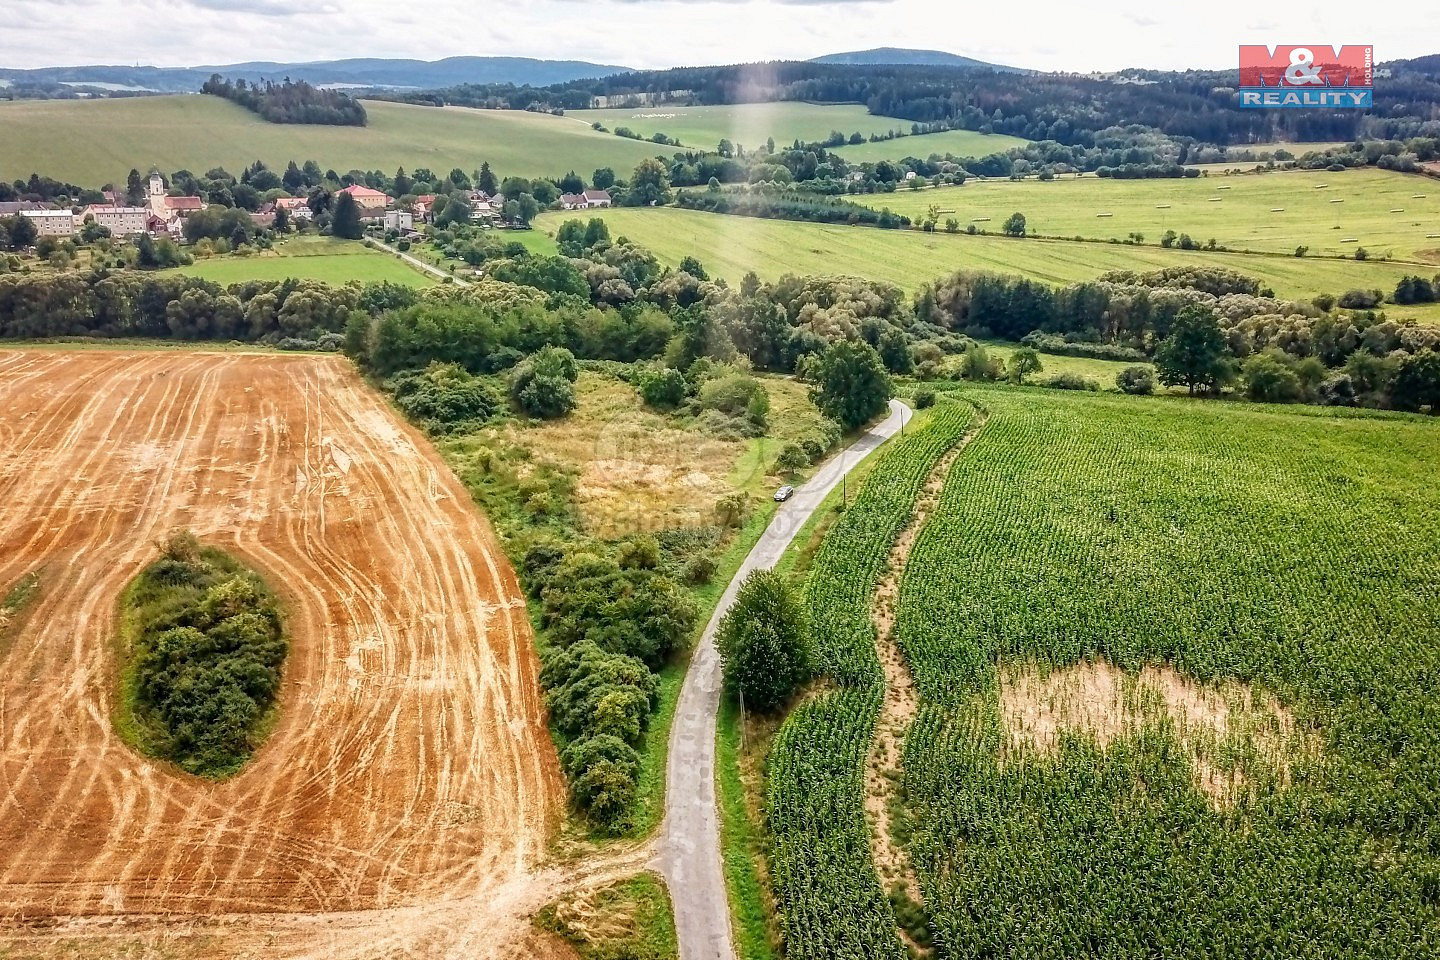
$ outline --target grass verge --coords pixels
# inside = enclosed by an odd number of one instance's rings
[[[534,920],[536,926],[555,934],[574,946],[584,960],[671,960],[678,957],[678,943],[671,901],[664,882],[655,874],[647,872],[606,886],[572,895],[542,909]]]
[[[738,706],[727,697],[722,699],[717,732],[717,788],[720,807],[722,856],[736,949],[741,960],[776,960],[783,955],[778,917],[768,877],[767,834],[764,819],[764,767],[770,744],[784,718],[749,715],[742,720]],[[843,512],[847,498],[852,497],[879,462],[889,441],[850,469],[846,483],[829,494],[806,521],[777,565],[775,570],[801,582],[808,577],[811,564],[827,532]],[[907,435],[924,427],[930,415],[929,409],[916,411],[904,430]]]

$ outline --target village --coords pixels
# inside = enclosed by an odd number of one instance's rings
[[[157,171],[150,174],[144,205],[127,205],[125,191],[112,188],[102,191],[105,202],[76,207],[21,200],[0,202],[0,219],[21,215],[34,225],[37,238],[67,238],[82,235],[90,223],[116,239],[128,239],[146,236],[183,242],[185,220],[210,206],[201,196],[171,194],[164,177]],[[417,232],[418,225],[431,222],[437,194],[415,196],[412,202],[401,202],[384,192],[359,184],[352,184],[334,192],[353,198],[363,223],[389,234],[408,235]],[[278,197],[248,214],[256,229],[271,229],[282,210],[286,222],[298,228],[315,220],[316,209],[311,197]],[[458,192],[471,204],[471,220],[496,228],[514,227],[503,215],[504,197],[473,189]],[[578,210],[612,206],[612,196],[605,190],[587,189],[581,192],[561,194],[555,204],[557,209]]]

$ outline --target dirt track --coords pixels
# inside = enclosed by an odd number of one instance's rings
[[[134,936],[153,945],[170,937],[175,922],[153,914],[189,915],[205,956],[258,950],[266,956],[498,956],[506,936],[527,938],[520,920],[553,885],[534,872],[563,795],[535,681],[535,659],[520,589],[486,525],[443,463],[337,358],[185,352],[0,351],[0,595],[30,570],[43,567],[41,594],[0,661],[0,920],[0,951],[43,952],[46,934],[14,925],[19,918],[70,917],[47,926],[53,936],[85,939],[96,956]],[[111,729],[115,602],[125,583],[153,556],[153,541],[177,525],[245,556],[286,596],[290,639],[280,722],[250,766],[230,782],[212,786],[131,753]]]

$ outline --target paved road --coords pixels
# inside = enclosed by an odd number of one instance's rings
[[[440,269],[411,255],[373,238],[366,238],[366,243],[376,248],[397,256],[410,265],[443,280],[450,279],[458,286],[464,287],[469,286],[469,282]]]
[[[809,517],[845,474],[907,422],[912,412],[902,402],[891,400],[889,416],[830,461],[781,506],[725,591],[701,638],[681,690],[669,746],[666,810],[654,866],[666,877],[674,904],[681,960],[734,960],[728,903],[722,867],[715,783],[716,722],[721,693],[721,669],[714,639],[719,622],[734,600],[740,584],[752,570],[772,568]]]

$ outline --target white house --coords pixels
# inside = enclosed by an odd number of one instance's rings
[[[406,231],[412,231],[414,218],[411,212],[399,210],[389,210],[384,213],[383,226],[385,230]]]
[[[587,207],[608,207],[612,205],[612,199],[608,192],[603,190],[587,189],[582,194],[586,201]]]
[[[71,236],[76,232],[76,218],[69,209],[42,209],[40,210],[20,210],[19,214],[31,220],[37,229],[38,236],[62,237]]]
[[[583,194],[565,193],[560,196],[559,201],[563,209],[568,210],[581,209],[585,209],[589,206],[588,202]]]

